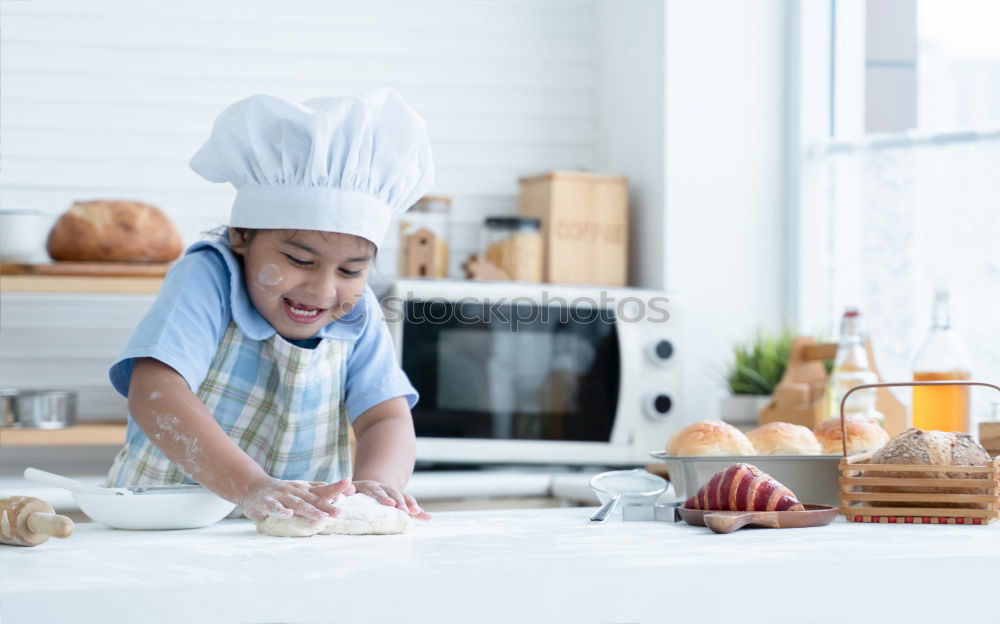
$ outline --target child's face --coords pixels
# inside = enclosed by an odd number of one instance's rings
[[[251,301],[263,317],[286,339],[297,340],[313,337],[325,325],[349,312],[362,296],[374,250],[373,245],[364,239],[351,235],[304,230],[263,230],[248,238],[246,231],[230,229],[230,238],[233,251],[243,256],[245,280]]]

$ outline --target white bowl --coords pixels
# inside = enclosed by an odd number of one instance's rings
[[[158,492],[120,495],[110,494],[89,494],[73,493],[74,499],[86,515],[93,520],[118,529],[141,530],[159,530],[199,528],[213,524],[225,517],[235,508],[235,504],[225,500],[204,488],[198,488],[181,492]]]

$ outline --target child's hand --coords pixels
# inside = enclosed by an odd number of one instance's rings
[[[314,482],[282,480],[267,476],[250,485],[245,496],[238,503],[247,517],[258,521],[270,516],[285,518],[295,515],[318,521],[335,516],[340,512],[329,501],[335,500],[339,495],[351,495],[356,491],[349,478],[330,484]]]
[[[362,493],[370,496],[385,505],[393,506],[407,514],[423,520],[430,520],[432,515],[423,511],[412,496],[388,485],[372,480],[361,480],[353,482],[357,493]]]

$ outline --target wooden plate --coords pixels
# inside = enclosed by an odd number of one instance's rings
[[[797,528],[823,526],[831,523],[839,513],[839,508],[823,505],[805,504],[805,511],[755,512],[698,510],[679,507],[679,514],[689,525],[706,526],[716,533],[730,533],[745,526],[772,528]]]

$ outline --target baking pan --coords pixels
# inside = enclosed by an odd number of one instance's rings
[[[0,389],[0,426],[48,429],[59,429],[74,425],[77,421],[77,395],[76,391],[56,390],[30,390]]]
[[[713,475],[736,463],[752,464],[792,490],[799,501],[839,507],[839,467],[840,455],[767,455],[745,456],[676,456],[661,452],[651,452],[651,457],[664,461],[677,497],[682,500],[694,495],[700,487],[709,481]]]

